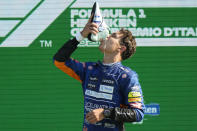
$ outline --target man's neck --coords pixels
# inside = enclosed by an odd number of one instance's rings
[[[121,59],[119,55],[107,54],[105,54],[103,60],[103,64],[107,64],[116,63],[121,61]]]

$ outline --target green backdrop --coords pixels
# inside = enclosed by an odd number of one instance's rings
[[[29,47],[0,47],[0,131],[78,131],[82,129],[83,113],[83,100],[82,89],[80,83],[63,73],[53,65],[52,57],[57,50],[71,37],[70,16],[70,8],[68,8],[57,17],[53,23],[33,41]],[[138,73],[144,96],[145,104],[155,103],[160,105],[160,114],[156,115],[145,115],[144,121],[140,123],[126,123],[126,129],[136,131],[194,131],[196,130],[197,104],[196,92],[197,92],[197,46],[160,46],[158,42],[158,46],[139,46],[135,55],[131,59],[121,62]],[[144,8],[147,18],[141,24],[139,20],[139,26],[146,24],[146,27],[166,27],[164,26],[189,27],[196,28],[197,18],[196,12],[197,8]],[[94,61],[101,60],[103,56],[99,51],[97,47],[79,47],[72,57],[80,61]],[[52,41],[52,47],[41,47],[41,40]],[[167,10],[169,15],[165,15]],[[171,38],[176,38],[172,34]],[[146,38],[140,36],[136,38]],[[182,15],[187,16],[185,19]],[[189,36],[195,38],[197,36]]]

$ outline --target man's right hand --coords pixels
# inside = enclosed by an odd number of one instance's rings
[[[85,38],[87,38],[88,34],[92,33],[92,34],[96,35],[99,31],[98,30],[98,25],[95,23],[91,22],[91,20],[93,16],[92,14],[91,16],[88,21],[88,22],[85,26],[81,33],[81,35]]]

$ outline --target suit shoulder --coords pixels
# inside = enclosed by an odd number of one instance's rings
[[[92,69],[96,68],[97,64],[96,62],[85,62],[85,68],[88,70],[94,70]]]
[[[121,72],[124,73],[130,76],[135,75],[137,75],[137,73],[133,70],[130,68],[126,66],[122,66],[119,68],[123,71]]]

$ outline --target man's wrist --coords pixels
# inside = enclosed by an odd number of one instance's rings
[[[85,38],[86,38],[88,34],[83,30],[81,32],[82,37]]]
[[[81,33],[82,32],[78,32],[76,35],[76,40],[79,42],[81,42],[84,38]]]

